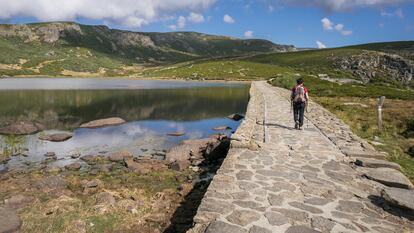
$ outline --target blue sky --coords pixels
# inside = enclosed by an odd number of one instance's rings
[[[347,45],[381,41],[414,40],[414,0],[256,0],[116,0],[0,0],[0,23],[21,23],[58,20],[71,21],[87,24],[105,24],[112,28],[126,29],[136,31],[193,31],[244,38],[256,38],[267,39],[279,44],[292,44],[298,47],[335,47]]]

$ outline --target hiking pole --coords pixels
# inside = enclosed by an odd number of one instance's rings
[[[291,99],[290,112],[291,114],[293,110],[293,101]]]

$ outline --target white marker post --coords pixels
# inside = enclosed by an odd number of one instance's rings
[[[386,98],[385,96],[382,96],[377,99],[378,100],[377,107],[377,119],[378,129],[381,133],[382,129],[382,108]]]

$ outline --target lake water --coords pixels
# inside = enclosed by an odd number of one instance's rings
[[[0,80],[0,122],[27,121],[34,121],[42,124],[46,127],[45,131],[34,135],[24,136],[0,136],[0,153],[13,149],[23,151],[27,156],[14,156],[6,165],[2,165],[0,169],[6,169],[36,165],[45,159],[44,154],[48,152],[55,152],[58,158],[54,164],[61,166],[74,161],[70,156],[76,154],[84,155],[93,154],[107,154],[114,151],[129,150],[136,156],[140,156],[153,153],[160,150],[166,150],[186,139],[204,138],[217,133],[229,134],[238,127],[240,123],[226,118],[231,113],[245,113],[248,100],[249,85],[238,83],[202,82],[180,81],[160,81],[113,79],[79,79],[61,78],[57,79],[25,78]],[[77,127],[81,124],[92,120],[116,116],[127,120],[127,124],[95,129],[81,129]],[[40,134],[70,130],[74,137],[64,142],[54,142],[42,141],[38,139]],[[233,130],[215,131],[211,128],[228,125]],[[185,132],[184,136],[178,137],[166,136],[172,132]]]

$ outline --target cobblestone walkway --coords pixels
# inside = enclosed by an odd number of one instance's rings
[[[263,138],[265,143],[256,140],[258,146],[249,148],[232,148],[222,166],[212,182],[195,216],[195,226],[189,232],[231,233],[242,232],[258,233],[279,232],[294,233],[325,232],[411,232],[414,228],[413,221],[392,214],[375,204],[376,196],[380,195],[377,190],[378,184],[364,178],[350,165],[347,157],[325,136],[310,121],[306,122],[303,132],[292,129],[292,115],[289,111],[290,106],[285,97],[274,88],[263,82],[255,82],[252,86],[255,104],[265,104],[266,108],[254,108],[258,116],[266,116],[264,128],[255,126],[253,136],[259,129],[268,134]],[[257,118],[256,124],[260,125],[262,119]],[[260,101],[258,93],[263,93]]]

